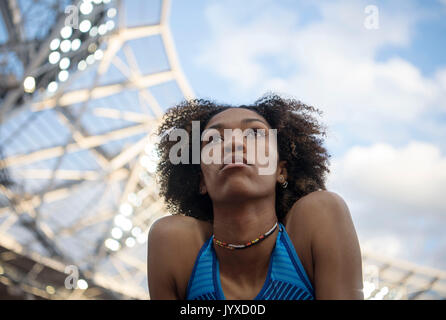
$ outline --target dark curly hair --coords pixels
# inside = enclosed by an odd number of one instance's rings
[[[279,159],[286,161],[288,187],[284,189],[277,183],[276,188],[276,215],[281,222],[295,202],[302,197],[318,189],[326,190],[325,184],[326,174],[330,172],[328,167],[330,156],[324,146],[322,137],[326,136],[325,127],[318,123],[312,113],[323,114],[320,110],[302,103],[293,99],[286,99],[274,94],[268,94],[259,99],[252,105],[242,105],[238,107],[254,111],[265,118],[273,129],[277,129],[277,139]],[[177,141],[169,141],[168,134],[172,129],[182,128],[189,133],[189,150],[193,150],[191,135],[192,121],[200,121],[200,137],[209,120],[218,113],[234,106],[222,104],[217,104],[208,100],[196,99],[183,102],[176,106],[168,109],[159,128],[157,133],[161,138],[157,146],[157,150],[160,161],[157,167],[156,175],[160,190],[160,195],[164,198],[169,213],[190,216],[203,220],[213,220],[213,209],[212,202],[208,194],[203,195],[199,194],[199,186],[201,169],[200,164],[192,164],[192,155],[189,155],[189,164],[172,164],[169,160],[169,150]]]

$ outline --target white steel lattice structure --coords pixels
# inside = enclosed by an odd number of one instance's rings
[[[1,110],[3,160],[0,167],[13,184],[1,184],[0,243],[11,260],[3,259],[3,270],[14,268],[7,262],[33,255],[37,267],[27,273],[23,271],[25,280],[15,284],[23,291],[30,287],[28,279],[36,276],[35,270],[43,269],[43,265],[64,273],[64,266],[75,265],[89,285],[88,290],[76,290],[75,298],[92,297],[89,293],[91,285],[115,292],[118,297],[147,298],[145,251],[148,228],[153,220],[166,213],[158,198],[152,174],[155,161],[152,149],[156,137],[152,134],[167,107],[183,99],[191,99],[193,94],[180,68],[168,25],[169,1],[140,1],[137,5],[142,8],[153,21],[142,24],[129,21],[127,11],[130,7],[127,1],[93,1],[90,8],[82,7],[82,1],[68,2],[55,13],[54,26],[40,41],[39,50],[29,55],[17,84],[4,93]],[[82,41],[83,45],[95,59],[88,62],[89,57],[78,58],[79,64],[70,70],[71,76],[64,81],[57,82],[57,90],[36,90],[31,96],[26,94],[25,78],[30,75],[37,79],[51,68],[51,40],[59,38],[63,41],[62,29],[66,24],[67,15],[64,11],[72,5],[79,9],[79,24],[86,17],[108,16],[113,26],[92,41],[94,24],[89,28],[89,36]],[[64,282],[52,285],[56,297],[70,297],[73,293],[63,287]],[[11,5],[3,10],[14,17]],[[50,265],[37,262],[41,260],[52,261]],[[74,52],[69,58],[73,61],[78,53]],[[151,59],[151,64],[143,60],[144,56]],[[20,8],[15,5],[16,15],[20,13]],[[16,40],[16,46],[24,41]],[[106,26],[105,20],[99,21]],[[45,291],[44,285],[39,292]],[[94,50],[89,50],[92,43]]]
[[[147,232],[153,221],[167,213],[158,195],[153,175],[156,158],[152,149],[157,137],[152,134],[167,107],[194,96],[181,70],[169,28],[169,1],[93,0],[82,7],[84,1],[23,1],[10,0],[0,2],[2,16],[8,37],[0,42],[1,89],[0,130],[0,297],[59,299],[148,299],[146,279],[146,246]],[[406,299],[429,297],[446,298],[446,273],[380,257],[367,251],[364,255],[367,297]],[[67,287],[67,265],[79,270],[79,288],[75,290]],[[79,18],[79,28],[67,29],[67,8],[75,8]],[[82,22],[88,18],[91,22],[90,27],[80,31]],[[64,51],[61,43],[68,39],[72,48]],[[62,57],[70,58],[68,67],[62,64]],[[76,35],[80,46],[76,49],[74,45]],[[426,277],[427,281],[414,281],[418,277]],[[141,11],[141,16],[128,13]],[[395,270],[403,274],[400,278]]]
[[[446,272],[442,270],[418,265],[405,261],[384,256],[368,250],[363,250],[363,265],[364,295],[366,299],[413,300],[425,299],[429,300],[446,299]]]

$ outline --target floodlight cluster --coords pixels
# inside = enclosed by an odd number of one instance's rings
[[[47,60],[44,64],[50,64],[41,75],[25,75],[23,82],[23,88],[25,92],[30,94],[34,93],[37,89],[44,88],[49,95],[54,94],[59,89],[61,84],[67,81],[71,75],[78,71],[82,71],[86,70],[88,66],[103,59],[104,53],[101,48],[102,38],[115,29],[116,25],[114,20],[117,14],[117,9],[113,7],[111,0],[84,0],[79,3],[78,10],[78,25],[64,25],[59,31],[56,37],[49,41],[49,52]]]
[[[126,247],[132,248],[137,244],[144,244],[147,239],[147,234],[142,231],[140,227],[134,225],[134,219],[135,213],[142,205],[144,200],[147,196],[147,189],[143,188],[141,190],[128,194],[127,198],[119,207],[118,213],[113,220],[114,224],[110,232],[110,236],[103,242],[106,248],[111,251],[117,251]],[[148,143],[145,148],[143,153],[139,159],[142,169],[139,176],[142,185],[147,186],[152,183],[151,176],[155,171],[158,160],[153,143]]]

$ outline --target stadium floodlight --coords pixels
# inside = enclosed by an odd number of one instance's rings
[[[53,81],[49,83],[47,89],[49,93],[53,93],[57,91],[58,87],[58,86],[57,82]]]
[[[98,31],[99,35],[105,35],[107,33],[108,29],[106,24],[102,24],[98,27]]]
[[[120,249],[121,245],[118,241],[114,239],[109,238],[105,240],[105,246],[109,249],[113,251],[116,251]]]
[[[50,285],[47,285],[45,288],[45,290],[48,294],[53,295],[57,292],[56,291],[54,287]]]
[[[112,18],[114,18],[116,16],[117,12],[116,8],[109,8],[107,11],[107,17]]]
[[[128,246],[126,247],[130,247],[130,248],[135,246],[136,242],[135,238],[131,237],[130,237],[126,239],[125,244]]]
[[[94,54],[94,58],[97,60],[101,60],[103,58],[104,54],[102,50],[100,49],[98,49]]]
[[[87,62],[85,60],[81,60],[78,64],[78,70],[82,71],[86,69],[87,67]]]
[[[64,82],[68,79],[69,75],[69,72],[67,70],[63,70],[59,72],[58,77],[59,81]]]
[[[87,281],[83,279],[80,279],[77,281],[77,285],[78,289],[84,290],[88,289],[88,285]]]
[[[90,20],[86,19],[88,20],[83,20],[79,25],[79,30],[84,33],[88,32],[90,29],[92,24],[91,24]]]
[[[106,26],[108,31],[110,31],[114,29],[115,27],[115,22],[112,20],[110,20],[106,22]]]
[[[66,53],[70,51],[71,49],[71,41],[69,40],[63,40],[60,45],[60,50],[64,53]]]
[[[78,50],[80,47],[82,43],[80,39],[77,38],[73,40],[71,44],[71,49],[74,51]]]
[[[138,237],[142,232],[142,230],[138,227],[134,227],[131,232],[131,233],[134,237]]]
[[[89,44],[89,45],[87,49],[89,53],[94,53],[97,49],[97,45],[96,43],[93,43]]]
[[[69,68],[70,64],[71,63],[69,58],[67,57],[65,57],[60,60],[59,66],[61,70],[65,70]]]
[[[81,13],[84,15],[89,15],[93,10],[93,6],[90,1],[83,1],[80,6],[79,8]]]
[[[70,38],[73,32],[73,29],[69,26],[65,26],[60,30],[60,34],[63,39],[67,39]]]
[[[132,229],[133,225],[130,219],[127,218],[122,215],[118,214],[114,219],[114,221],[115,225],[119,227],[123,230],[125,231],[129,231]]]
[[[36,83],[35,78],[31,76],[27,76],[24,80],[23,84],[24,86],[24,91],[28,93],[32,93],[34,92],[36,87]]]
[[[95,59],[93,54],[92,54],[88,56],[87,55],[86,62],[91,65],[92,64],[95,62]]]
[[[98,28],[97,26],[93,26],[90,31],[89,34],[92,37],[94,37],[98,35]]]
[[[121,205],[119,209],[120,213],[125,216],[130,216],[133,212],[133,207],[128,203],[126,202],[122,204]]]
[[[123,232],[120,228],[116,227],[114,227],[111,231],[111,233],[112,237],[118,240],[122,238],[123,234]]]
[[[50,64],[55,64],[59,62],[60,58],[60,53],[56,51],[52,52],[49,56],[48,61],[49,59]]]
[[[50,49],[53,50],[53,51],[58,49],[61,41],[59,40],[61,39],[56,38],[54,39],[50,42]]]

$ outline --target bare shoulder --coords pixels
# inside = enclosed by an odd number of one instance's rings
[[[344,200],[338,194],[328,191],[323,190],[310,193],[297,200],[292,207],[283,221],[284,225],[305,270],[311,282],[314,283],[314,260],[315,256],[314,247],[315,238],[322,233],[333,232],[333,229],[343,229],[334,226],[337,224],[346,224],[350,219],[350,215]]]
[[[151,237],[160,238],[167,241],[180,239],[183,240],[205,237],[212,232],[212,225],[208,222],[199,220],[188,216],[176,215],[170,215],[157,219],[152,225],[149,234],[149,240]]]
[[[313,246],[315,238],[329,239],[328,235],[342,234],[347,231],[350,233],[355,233],[352,218],[348,206],[342,197],[333,191],[319,190],[311,193],[297,200],[289,212],[286,218],[286,228],[292,233],[302,233],[306,236],[306,240]]]
[[[286,217],[287,224],[291,227],[295,224],[300,224],[305,223],[307,229],[310,227],[319,225],[321,223],[325,223],[340,222],[351,219],[350,213],[347,205],[343,198],[338,194],[331,191],[321,190],[310,193],[296,201]]]
[[[173,215],[160,218],[153,223],[150,229],[148,237],[148,273],[149,289],[151,296],[157,299],[170,298],[184,299],[188,279],[192,271],[195,259],[202,245],[212,234],[212,225],[208,222],[199,220],[191,217],[178,215]]]
[[[317,299],[362,299],[362,265],[360,248],[357,236],[348,206],[342,197],[335,192],[325,191],[315,191],[296,201],[289,213],[287,226],[294,235],[295,241],[303,241],[305,245],[302,250],[307,254],[307,267],[310,271]]]
[[[148,241],[149,251],[151,247],[159,247],[170,253],[169,258],[175,259],[179,259],[193,255],[212,233],[212,225],[208,222],[202,221],[188,216],[174,215],[169,215],[156,220],[152,225],[149,232]]]

